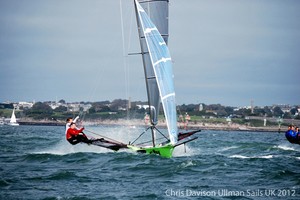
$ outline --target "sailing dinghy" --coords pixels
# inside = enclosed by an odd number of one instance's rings
[[[143,60],[144,71],[148,98],[150,125],[136,140],[128,144],[127,144],[93,133],[104,138],[94,140],[90,144],[110,149],[116,151],[120,149],[130,149],[136,152],[150,154],[157,154],[163,157],[170,158],[175,147],[197,139],[197,137],[193,135],[201,130],[197,130],[183,133],[179,133],[177,127],[177,120],[175,96],[173,77],[172,61],[167,44],[168,42],[168,0],[135,0],[135,8],[141,49],[141,53]],[[158,124],[158,117],[161,103],[163,108],[164,114],[166,121],[168,136],[166,136],[157,128]],[[145,142],[135,144],[144,134],[151,132],[152,138],[149,145]],[[156,138],[158,134],[162,135],[162,138]],[[162,142],[157,142],[163,139],[165,140]]]
[[[139,152],[150,154],[155,153],[167,158],[172,157],[173,151],[175,147],[197,139],[197,137],[191,136],[201,130],[178,134],[175,95],[173,76],[172,61],[167,44],[168,42],[168,4],[169,0],[135,0],[135,7],[141,50],[143,61],[145,77],[147,89],[151,125],[148,129],[152,134],[152,144],[149,146],[133,145],[135,141],[127,146],[130,149]],[[164,136],[157,128],[158,122],[158,116],[160,108],[160,104],[162,104],[167,126],[168,136]],[[166,140],[156,145],[156,134],[162,134]]]

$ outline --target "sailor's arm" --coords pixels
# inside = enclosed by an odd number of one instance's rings
[[[79,118],[79,116],[77,116],[73,121],[75,124],[76,122]]]

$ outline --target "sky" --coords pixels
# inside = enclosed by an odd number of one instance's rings
[[[131,98],[132,101],[147,101],[141,56],[128,56],[128,53],[136,53],[140,52],[132,0],[0,0],[0,102],[39,101],[57,101],[63,99],[68,102],[85,101],[99,101]],[[169,46],[173,62],[176,97],[177,104],[203,103],[208,104],[220,104],[230,106],[248,106],[251,101],[258,106],[281,104],[300,105],[300,3],[296,0],[248,0],[207,1],[201,0],[170,0],[169,27],[170,31]]]

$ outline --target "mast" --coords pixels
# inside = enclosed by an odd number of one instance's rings
[[[150,121],[151,125],[152,139],[152,143],[155,147],[155,127],[158,122],[158,118],[160,107],[160,103],[161,103],[159,95],[159,90],[152,64],[146,41],[141,22],[138,16],[137,5],[135,5],[136,17],[140,42],[142,58],[143,62],[145,78],[148,101]],[[169,13],[168,10],[168,6],[169,0],[138,0],[138,1],[142,7],[146,12],[161,34],[166,44],[167,44],[168,40],[169,33],[168,26],[168,17]]]

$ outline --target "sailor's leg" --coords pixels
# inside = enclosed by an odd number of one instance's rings
[[[68,140],[68,141],[70,144],[75,145],[79,143],[80,143],[80,142],[77,137],[73,137],[69,139]]]
[[[92,142],[93,141],[89,140],[85,134],[81,134],[83,135],[78,135],[77,139],[78,138],[79,141],[80,139],[80,142],[87,143],[87,144],[91,144]]]

